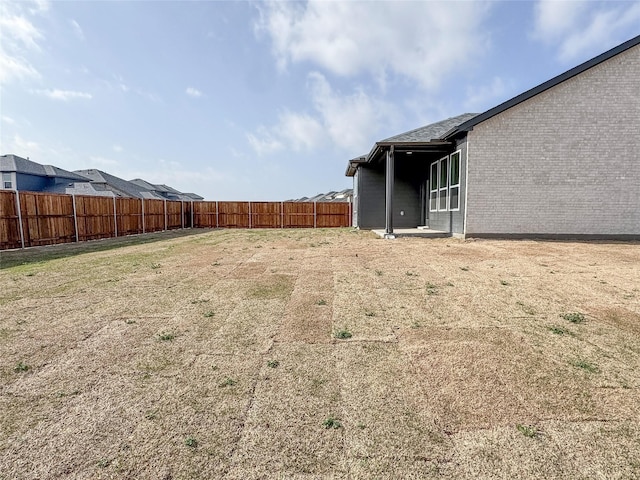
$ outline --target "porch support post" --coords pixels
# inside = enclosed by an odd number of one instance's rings
[[[394,172],[394,146],[392,145],[386,152],[386,170],[385,174],[386,184],[386,199],[385,203],[386,215],[385,234],[385,238],[395,238],[393,230],[393,204]]]

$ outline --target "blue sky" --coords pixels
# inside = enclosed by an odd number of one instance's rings
[[[126,179],[142,178],[200,194],[211,200],[281,200],[350,187],[352,181],[344,176],[347,160],[368,152],[375,141],[464,112],[482,112],[640,33],[640,1],[379,2],[166,2],[137,1],[33,2],[0,2],[0,154],[12,153],[71,170],[95,167]]]

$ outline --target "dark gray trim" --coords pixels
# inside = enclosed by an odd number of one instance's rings
[[[621,44],[616,47],[593,58],[527,91],[481,114],[476,116],[452,129],[443,135],[442,139],[449,139],[457,135],[462,132],[467,132],[472,130],[474,126],[547,90],[627,50],[635,46],[640,45],[640,35]]]
[[[633,242],[640,241],[640,234],[559,234],[537,233],[516,234],[498,233],[475,233],[471,234],[466,234],[464,238],[471,239],[493,239],[516,240],[547,240],[570,241],[614,241]]]

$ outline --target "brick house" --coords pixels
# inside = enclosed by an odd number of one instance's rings
[[[394,228],[413,228],[423,225],[461,237],[640,238],[640,40],[638,36],[560,75],[481,114],[465,114],[377,142],[368,154],[349,161],[346,175],[354,177],[354,225],[363,228],[383,228],[391,236]]]

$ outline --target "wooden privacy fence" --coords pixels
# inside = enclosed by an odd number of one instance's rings
[[[0,191],[0,250],[16,248],[74,242],[183,228],[301,228],[346,227],[351,225],[351,203],[271,202],[249,202],[181,201],[52,194],[33,192]]]

